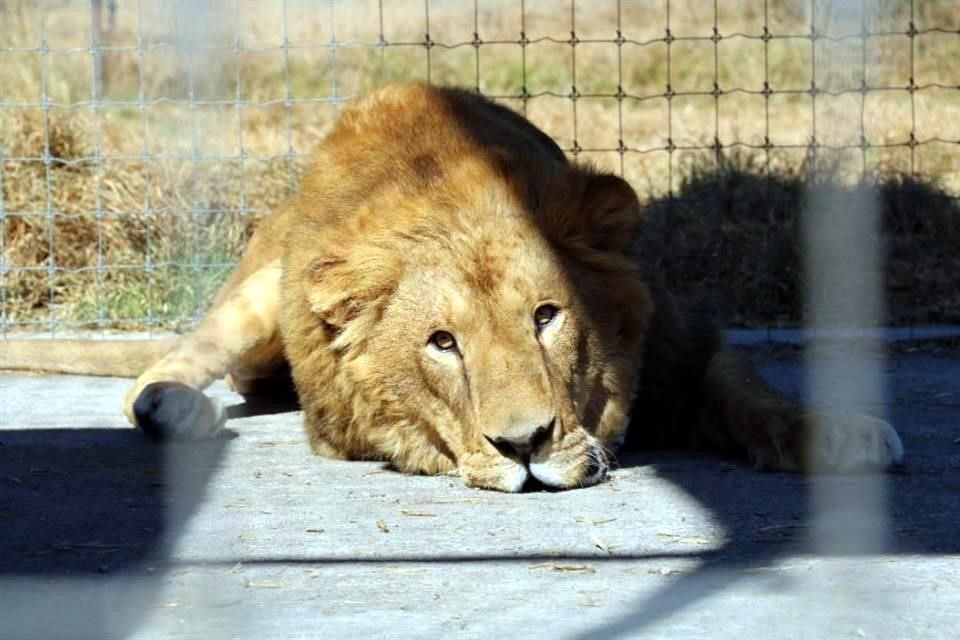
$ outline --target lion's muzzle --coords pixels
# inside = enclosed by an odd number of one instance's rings
[[[541,447],[552,435],[556,421],[555,418],[551,418],[548,422],[530,425],[502,432],[494,436],[483,434],[488,442],[504,456],[517,458],[526,465],[529,461],[531,455]]]
[[[602,481],[606,476],[609,466],[608,458],[599,441],[584,430],[578,427],[559,440],[546,443],[532,456],[527,467],[532,476],[547,486],[565,489],[590,486]]]
[[[578,426],[564,433],[559,422],[553,418],[546,424],[517,433],[510,437],[485,435],[486,445],[482,450],[464,458],[460,465],[465,481],[468,485],[519,493],[531,479],[553,489],[567,489],[590,486],[604,480],[609,468],[608,458],[598,440]]]

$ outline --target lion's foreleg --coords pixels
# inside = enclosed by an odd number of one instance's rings
[[[217,402],[203,394],[202,390],[227,373],[247,355],[266,343],[276,342],[280,273],[279,262],[275,262],[251,274],[214,307],[197,329],[178,344],[174,349],[141,375],[123,400],[123,410],[130,421],[153,436],[165,439],[198,439],[214,436],[224,424],[226,417],[223,407]]]
[[[881,468],[900,461],[903,451],[901,442],[895,430],[883,420],[861,415],[842,415],[811,409],[791,400],[768,384],[745,361],[728,349],[722,348],[709,361],[704,378],[705,409],[697,429],[708,439],[723,440],[726,436],[744,449],[757,468],[792,471],[847,471],[862,468]],[[710,433],[719,430],[723,433]]]

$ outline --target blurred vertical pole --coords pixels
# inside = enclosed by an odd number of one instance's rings
[[[882,378],[882,339],[865,329],[883,323],[882,274],[878,200],[875,191],[862,183],[855,191],[833,189],[823,173],[838,166],[818,157],[809,183],[804,218],[807,320],[810,338],[806,355],[809,402],[840,414],[868,414],[882,418],[885,395]],[[868,626],[878,607],[893,606],[892,598],[883,597],[887,587],[871,578],[869,568],[860,563],[851,571],[852,556],[881,553],[886,547],[889,527],[884,476],[875,472],[855,475],[824,475],[811,478],[811,543],[816,555],[844,556],[826,566],[806,595],[814,600],[816,615],[810,619],[817,637],[833,637],[843,628]],[[816,101],[817,85],[857,86],[867,63],[866,47],[848,45],[825,39],[821,25],[829,25],[829,34],[859,34],[868,17],[862,13],[878,10],[878,5],[837,0],[811,3],[811,40],[831,49],[816,51],[812,98],[820,110],[839,98],[823,94]],[[816,119],[810,150],[814,157],[825,153],[815,140],[841,141],[860,128],[858,109],[837,109]],[[839,337],[828,338],[826,330],[839,330]]]
[[[114,30],[116,18],[116,0],[94,0],[90,0],[90,33],[94,68],[93,69],[93,80],[96,97],[102,98],[107,88],[108,76],[108,57],[102,49],[104,41],[104,4],[107,4],[107,23],[106,38],[108,46]]]
[[[104,65],[103,54],[101,46],[102,40],[102,25],[101,18],[103,6],[103,0],[90,0],[90,32],[93,62],[93,90],[95,96],[102,96],[104,87]]]
[[[160,10],[172,9],[175,47],[178,54],[178,73],[186,92],[186,118],[181,109],[175,112],[177,119],[168,123],[170,135],[187,137],[175,142],[189,152],[176,155],[189,162],[190,170],[182,176],[189,183],[174,187],[184,194],[185,208],[180,213],[191,217],[191,236],[188,241],[191,260],[186,265],[193,280],[193,324],[202,319],[204,293],[211,283],[210,226],[223,211],[223,205],[211,200],[205,186],[215,173],[211,168],[225,162],[221,150],[225,140],[232,139],[231,122],[226,115],[228,96],[235,99],[240,71],[224,61],[234,56],[239,33],[239,6],[221,2],[193,0],[178,0],[158,6]],[[169,443],[164,446],[164,472],[167,497],[163,554],[170,567],[181,567],[183,579],[164,584],[163,598],[189,606],[190,638],[232,638],[245,636],[239,629],[250,628],[248,613],[238,606],[224,616],[222,591],[225,583],[222,573],[203,567],[205,560],[223,551],[224,541],[236,538],[235,532],[221,528],[214,544],[199,543],[190,533],[198,507],[206,499],[224,452],[224,442],[209,441],[190,443]],[[171,618],[162,622],[175,627],[161,627],[160,632],[176,635],[181,632]]]

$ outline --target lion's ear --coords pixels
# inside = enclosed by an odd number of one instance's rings
[[[577,168],[572,172],[556,176],[557,182],[546,185],[541,201],[545,230],[554,240],[567,247],[580,247],[603,252],[616,252],[625,253],[632,249],[642,217],[640,204],[634,190],[622,179],[613,175],[600,173],[587,169]]]
[[[636,193],[628,183],[617,176],[606,174],[594,174],[585,178],[585,184],[579,212],[584,225],[583,234],[590,246],[596,249],[625,252],[632,248],[642,219],[642,210]]]
[[[323,322],[339,330],[369,310],[376,308],[393,291],[396,281],[396,264],[375,254],[351,259],[337,255],[325,255],[314,258],[309,262],[304,275],[305,294],[310,308]]]

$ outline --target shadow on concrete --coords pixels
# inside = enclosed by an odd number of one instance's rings
[[[111,638],[128,636],[150,610],[167,568],[162,561],[184,525],[204,499],[206,485],[223,456],[228,438],[199,443],[157,445],[134,429],[45,429],[5,430],[0,433],[0,587],[3,638]]]
[[[222,456],[228,438],[205,442],[157,445],[132,429],[30,429],[0,431],[0,483],[3,487],[0,511],[5,526],[0,527],[0,574],[45,574],[74,575],[120,572],[163,555],[165,541],[171,540],[203,499],[204,489]]]
[[[227,407],[228,420],[264,415],[272,415],[290,412],[299,410],[299,402],[294,392],[290,391],[273,396],[269,395],[252,395],[244,396],[244,401]]]
[[[660,475],[698,501],[726,531],[727,541],[721,548],[698,556],[704,562],[695,570],[684,574],[654,594],[639,601],[619,619],[576,636],[577,640],[632,636],[732,586],[786,556],[799,553],[821,553],[815,546],[810,498],[812,479],[796,474],[755,472],[746,463],[723,460],[714,455],[672,451],[635,451],[621,455],[620,466],[653,466]],[[901,435],[907,455],[905,468],[881,477],[885,490],[888,528],[883,554],[934,555],[960,554],[960,412],[957,405],[936,400],[950,394],[947,383],[953,375],[960,375],[960,362],[919,355],[898,358],[888,376],[889,417]],[[796,396],[803,385],[795,362],[787,368],[764,372],[773,384]],[[847,510],[829,513],[818,521],[829,530],[859,526],[856,505]],[[863,477],[835,475],[816,480],[827,484],[863,482]],[[856,551],[844,550],[844,555],[856,555]],[[862,553],[881,551],[865,548]]]
[[[135,430],[103,429],[40,429],[36,430],[11,430],[0,433],[0,482],[3,498],[0,509],[5,525],[0,528],[0,574],[34,574],[38,573],[77,574],[125,569],[156,552],[165,530],[164,509],[164,451],[146,440]]]

